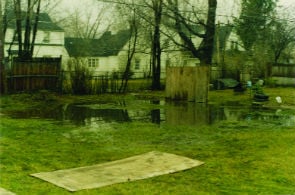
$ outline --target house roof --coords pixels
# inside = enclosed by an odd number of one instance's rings
[[[221,49],[225,49],[226,45],[226,43],[229,37],[231,32],[232,32],[233,26],[229,24],[225,25],[220,25],[216,27],[215,39],[215,43],[216,45],[218,40],[219,42],[219,48]]]
[[[40,13],[39,15],[38,26],[38,30],[49,31],[64,31],[64,30],[51,20],[50,16],[46,13]],[[7,19],[8,27],[14,29],[16,25],[16,16],[14,12],[15,11],[8,11],[7,14]],[[21,13],[22,17],[22,27],[24,28],[25,26],[26,12],[22,11]],[[33,13],[32,20],[32,26],[35,22],[36,13]]]
[[[100,57],[113,56],[118,54],[122,49],[127,42],[130,36],[129,34],[129,30],[124,30],[112,35],[111,32],[107,32],[102,35],[99,39],[95,39],[75,38],[65,38],[65,46],[68,52],[71,57]]]

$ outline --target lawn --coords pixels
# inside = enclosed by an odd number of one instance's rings
[[[77,167],[112,161],[155,150],[176,154],[203,161],[204,165],[185,171],[138,181],[112,185],[101,188],[76,192],[77,195],[88,194],[295,194],[295,127],[286,125],[280,121],[261,121],[257,120],[245,121],[222,121],[212,125],[189,126],[185,125],[154,124],[140,121],[134,122],[112,123],[99,127],[77,126],[69,122],[60,123],[56,121],[37,118],[19,119],[9,117],[10,111],[38,107],[45,104],[52,107],[61,103],[82,102],[93,102],[103,99],[109,100],[125,98],[131,99],[140,97],[161,99],[165,96],[160,92],[154,94],[146,93],[133,95],[117,96],[110,95],[100,96],[55,96],[43,98],[38,95],[22,94],[1,97],[1,121],[1,135],[0,139],[1,153],[0,169],[1,173],[0,186],[17,194],[51,194],[55,195],[64,194],[73,194],[61,188],[28,175],[33,173]],[[291,108],[295,106],[295,88],[271,88],[264,91],[272,97],[266,106],[273,107],[279,107],[274,98],[279,95],[283,100],[283,104]],[[209,103],[220,104],[229,100],[241,100],[244,104],[251,103],[248,94],[240,95],[234,95],[230,89],[223,91],[210,91]],[[282,113],[295,114],[294,109],[282,110]]]

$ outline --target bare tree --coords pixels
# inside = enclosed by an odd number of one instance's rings
[[[274,21],[272,27],[269,32],[269,36],[267,40],[267,41],[270,46],[271,52],[273,57],[273,61],[276,65],[278,62],[278,61],[282,54],[284,50],[288,48],[288,46],[295,42],[295,27],[293,26],[288,25],[288,23],[286,21],[282,20],[277,20],[279,21]]]
[[[174,21],[174,26],[169,26],[176,31],[181,39],[181,42],[174,39],[172,39],[174,43],[182,47],[191,53],[192,57],[198,58],[203,65],[209,65],[212,63],[214,43],[215,29],[216,10],[217,6],[217,0],[208,0],[207,18],[205,23],[204,19],[199,17],[198,13],[195,12],[195,8],[193,5],[189,11],[184,11],[180,9],[180,4],[178,0],[167,0],[167,4],[166,6],[168,10],[172,13],[170,15],[168,11],[168,17]],[[202,39],[201,44],[197,45],[193,42],[192,36],[198,37]],[[184,1],[185,4],[189,5],[189,1]],[[186,15],[186,12],[190,12],[190,15]],[[203,30],[199,31],[201,27]]]
[[[150,50],[151,59],[151,63],[150,70],[152,74],[152,84],[151,88],[154,90],[157,90],[161,88],[161,81],[160,83],[161,75],[161,51],[162,53],[161,44],[161,32],[160,28],[162,24],[162,16],[164,1],[162,0],[144,0],[136,1],[124,0],[117,0],[113,1],[103,0],[101,1],[115,3],[120,11],[125,10],[125,12],[131,12],[135,14],[134,17],[141,21],[141,26],[143,26],[144,31],[141,32],[141,43],[144,42],[148,43],[149,42],[148,46]],[[143,50],[143,48],[139,48],[137,49]]]
[[[105,16],[110,7],[106,5],[92,4],[84,4],[83,7],[79,7],[75,8],[75,10],[68,13],[65,17],[56,22],[61,24],[60,25],[65,29],[66,35],[66,36],[70,37],[83,38],[88,38],[93,39],[98,37],[104,32],[108,30],[109,26],[108,22]],[[85,12],[81,12],[81,8],[85,9]]]
[[[20,59],[25,60],[31,60],[33,56],[33,52],[36,35],[38,27],[39,16],[40,12],[41,0],[35,0],[32,2],[31,0],[27,0],[27,9],[25,15],[22,11],[22,4],[21,0],[14,0],[14,8],[16,19],[16,32],[19,49],[18,50],[18,55]],[[22,26],[22,21],[25,20],[25,29],[24,38],[22,32],[23,31]],[[31,36],[33,33],[33,38],[31,41]],[[33,16],[35,16],[35,21],[33,17]],[[34,10],[36,7],[36,11]],[[34,23],[31,22],[34,21]]]
[[[136,51],[136,49],[138,38],[138,24],[136,19],[133,14],[133,17],[129,20],[130,31],[128,43],[127,55],[127,59],[125,69],[122,76],[122,80],[121,85],[119,89],[119,92],[123,93],[126,92],[129,79],[131,75],[131,66],[134,55]]]
[[[129,80],[132,75],[131,66],[134,59],[134,57],[138,49],[138,43],[139,33],[142,21],[137,16],[137,6],[135,2],[133,1],[130,2],[125,0],[118,0],[116,4],[115,3],[115,8],[118,14],[118,15],[121,19],[117,25],[119,28],[123,28],[126,29],[126,22],[128,25],[129,35],[127,44],[126,53],[127,55],[122,58],[122,60],[126,60],[125,64],[123,61],[124,66],[124,70],[122,74],[121,80],[121,84],[119,90],[120,94],[126,92]]]
[[[268,25],[263,31],[264,37],[258,40],[254,45],[254,57],[261,59],[264,55],[264,63],[259,66],[263,66],[263,74],[266,78],[272,76],[272,65],[279,65],[279,62],[288,62],[288,52],[295,42],[295,27],[286,19],[281,19],[274,17]],[[263,48],[260,51],[259,48]]]

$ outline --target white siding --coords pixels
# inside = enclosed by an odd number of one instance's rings
[[[110,56],[108,57],[94,57],[97,58],[99,61],[99,65],[92,71],[95,71],[95,74],[99,75],[114,72],[119,70],[118,57],[116,56]]]
[[[14,34],[14,30],[12,29],[8,29],[6,30],[5,39],[5,43],[10,43],[13,39]]]
[[[60,31],[61,32],[50,32],[38,31],[37,34],[35,42],[34,52],[33,57],[59,57],[64,55],[68,55],[64,47],[64,32]],[[14,29],[7,29],[5,39],[5,56],[9,56],[8,55],[7,49],[8,50],[13,39],[14,33]],[[12,44],[11,50],[17,51],[18,47],[17,40],[15,40],[13,46]],[[49,40],[44,42],[44,37],[49,34]]]
[[[35,43],[38,44],[42,44],[59,45],[64,45],[64,32],[56,32],[42,31],[38,31],[37,34]],[[48,35],[49,37],[49,41],[47,42],[46,43],[45,39]]]
[[[109,74],[113,73],[111,72],[119,71],[119,67],[118,58],[117,56],[110,56],[108,57],[87,57],[79,58],[79,62],[82,66],[86,67],[91,71],[94,76]],[[97,63],[96,67],[89,67],[88,60],[90,59],[94,59],[98,60],[98,65]],[[69,58],[68,60],[73,62],[74,60],[75,62],[74,58]],[[67,69],[67,67],[64,68]]]

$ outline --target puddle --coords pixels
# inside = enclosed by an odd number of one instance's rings
[[[94,104],[69,104],[60,106],[26,110],[14,112],[9,114],[12,118],[39,118],[55,120],[61,122],[69,122],[79,126],[95,126],[114,122],[118,123],[139,121],[148,122],[159,124],[166,123],[173,125],[189,125],[193,126],[198,125],[208,125],[216,123],[226,120],[231,121],[253,121],[257,120],[261,121],[272,122],[286,126],[295,126],[295,119],[294,112],[287,112],[283,109],[268,109],[260,107],[247,106],[234,102],[229,102],[223,105],[216,105],[187,102],[159,101],[141,100],[125,101],[107,103],[103,102]]]

